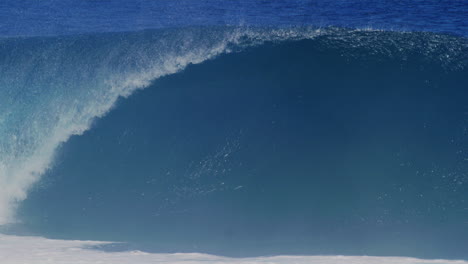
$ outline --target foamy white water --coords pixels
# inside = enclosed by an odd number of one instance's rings
[[[361,256],[280,256],[245,258],[230,258],[206,254],[194,253],[161,254],[147,253],[139,251],[119,252],[107,252],[91,249],[92,247],[107,244],[110,242],[53,240],[39,237],[28,237],[4,235],[0,235],[0,263],[5,264],[94,264],[145,264],[164,263],[177,264],[181,263],[188,264],[226,264],[230,263],[249,264],[257,264],[261,263],[276,264],[468,264],[468,261],[458,260],[428,260],[404,257],[383,257]]]

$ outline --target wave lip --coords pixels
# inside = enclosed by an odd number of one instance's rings
[[[279,256],[244,258],[230,258],[212,255],[197,253],[177,253],[175,254],[147,253],[139,251],[117,252],[106,252],[93,249],[95,247],[101,245],[109,244],[111,242],[53,240],[40,237],[25,237],[5,235],[0,235],[0,262],[12,264],[27,263],[46,264],[83,263],[122,264],[135,263],[146,264],[163,262],[166,263],[189,263],[194,264],[203,263],[222,264],[226,263],[253,264],[261,263],[280,264],[354,264],[352,263],[366,264],[468,264],[468,261],[458,260],[431,260],[403,257],[384,257],[362,256]]]

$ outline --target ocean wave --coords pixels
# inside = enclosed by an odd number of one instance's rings
[[[118,99],[130,96],[134,91],[145,88],[155,79],[181,71],[190,64],[199,64],[225,53],[236,52],[268,42],[296,41],[303,39],[320,39],[319,45],[333,46],[335,50],[343,56],[355,57],[378,56],[394,57],[400,60],[409,60],[416,55],[423,61],[435,62],[445,70],[454,71],[464,69],[467,64],[467,42],[465,38],[427,33],[386,32],[370,30],[353,30],[333,28],[195,28],[59,37],[5,38],[0,41],[0,184],[0,225],[15,222],[14,213],[18,203],[25,199],[29,190],[54,163],[54,156],[58,147],[74,135],[81,135],[90,128],[95,120],[104,116],[112,109]]]

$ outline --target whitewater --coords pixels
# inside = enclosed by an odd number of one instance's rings
[[[214,264],[231,263],[254,264],[264,263],[275,264],[369,264],[373,263],[390,264],[466,264],[468,262],[460,260],[428,260],[404,257],[382,257],[360,256],[279,256],[244,258],[232,258],[196,253],[186,253],[164,254],[147,253],[139,251],[115,252],[104,252],[96,249],[99,245],[109,244],[109,242],[89,241],[77,241],[53,240],[37,237],[23,237],[0,235],[0,260],[2,263],[15,264],[21,264],[32,263],[41,264],[72,263],[89,264],[94,263],[111,264],[118,264],[139,263],[143,264],[158,263],[189,263],[193,264],[204,263]]]

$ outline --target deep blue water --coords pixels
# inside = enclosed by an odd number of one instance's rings
[[[467,3],[463,1],[288,1],[196,1],[42,1],[32,5],[25,2],[0,4],[0,146],[0,222],[8,232],[32,234],[55,238],[121,241],[127,243],[108,246],[105,250],[139,249],[154,252],[203,252],[232,256],[299,254],[395,255],[432,258],[467,259],[468,231],[468,141],[468,76]]]
[[[324,27],[331,26],[358,28],[374,28],[388,30],[443,32],[467,36],[468,32],[468,2],[464,0],[443,0],[433,1],[415,0],[411,1],[391,0],[374,1],[370,0],[292,0],[268,1],[236,0],[232,1],[202,0],[198,1],[182,0],[167,1],[159,0],[148,1],[144,0],[107,0],[101,1],[87,0],[83,1],[69,0],[46,0],[33,2],[21,1],[3,1],[0,5],[0,34],[9,36],[28,35],[41,35],[74,34],[87,32],[131,31],[156,28],[181,27],[199,25],[253,25],[260,26],[311,25]]]

